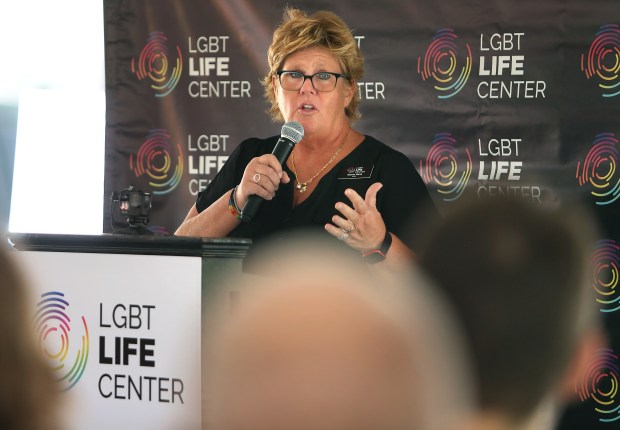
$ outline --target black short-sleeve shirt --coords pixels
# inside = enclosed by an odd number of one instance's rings
[[[434,206],[424,183],[409,159],[401,153],[370,136],[365,136],[363,142],[336,164],[321,179],[310,196],[297,206],[293,207],[293,199],[295,175],[287,166],[283,166],[291,179],[288,184],[281,184],[273,199],[264,201],[251,222],[243,222],[227,236],[249,238],[255,241],[276,234],[283,234],[287,231],[312,227],[323,229],[326,223],[331,223],[332,216],[338,213],[334,206],[339,201],[352,205],[343,192],[349,187],[364,197],[369,186],[376,182],[381,182],[383,186],[377,195],[377,207],[388,229],[415,250],[416,246],[401,236],[418,210],[427,210]],[[233,152],[223,167],[204,191],[199,194],[196,204],[197,212],[202,212],[241,181],[245,167],[255,157],[272,152],[280,136],[274,136],[267,139],[251,138],[243,141]]]

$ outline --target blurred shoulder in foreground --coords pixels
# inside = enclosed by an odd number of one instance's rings
[[[32,325],[31,315],[28,311],[28,297],[27,282],[21,269],[11,252],[4,247],[0,247],[0,314],[0,429],[31,430],[52,430],[58,428],[58,419],[59,389],[36,344],[34,329]]]

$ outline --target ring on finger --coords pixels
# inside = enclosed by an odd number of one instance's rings
[[[342,241],[346,240],[349,236],[348,232],[346,230],[342,229],[341,230],[343,231],[342,235],[338,236],[338,239]]]
[[[349,220],[350,224],[351,222],[351,227],[346,229],[342,228],[343,232],[347,233],[347,234],[352,232],[356,229],[355,224],[351,221]]]
[[[260,173],[255,173],[255,175],[253,176],[253,180],[256,184],[257,183],[260,181],[261,177]]]

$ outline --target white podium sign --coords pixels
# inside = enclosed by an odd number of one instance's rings
[[[25,251],[15,252],[32,287],[32,305],[33,323],[42,354],[48,359],[64,389],[63,421],[68,430],[140,429],[161,430],[179,429],[198,430],[201,426],[201,257],[182,256]]]

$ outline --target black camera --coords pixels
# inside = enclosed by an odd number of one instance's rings
[[[149,215],[151,207],[151,194],[138,190],[134,190],[134,186],[129,186],[128,188],[119,192],[113,192],[111,200],[111,213],[112,229],[115,233],[130,234],[154,234],[145,227],[149,222]],[[120,231],[116,231],[117,227],[122,227]],[[117,220],[122,217],[122,221]]]

